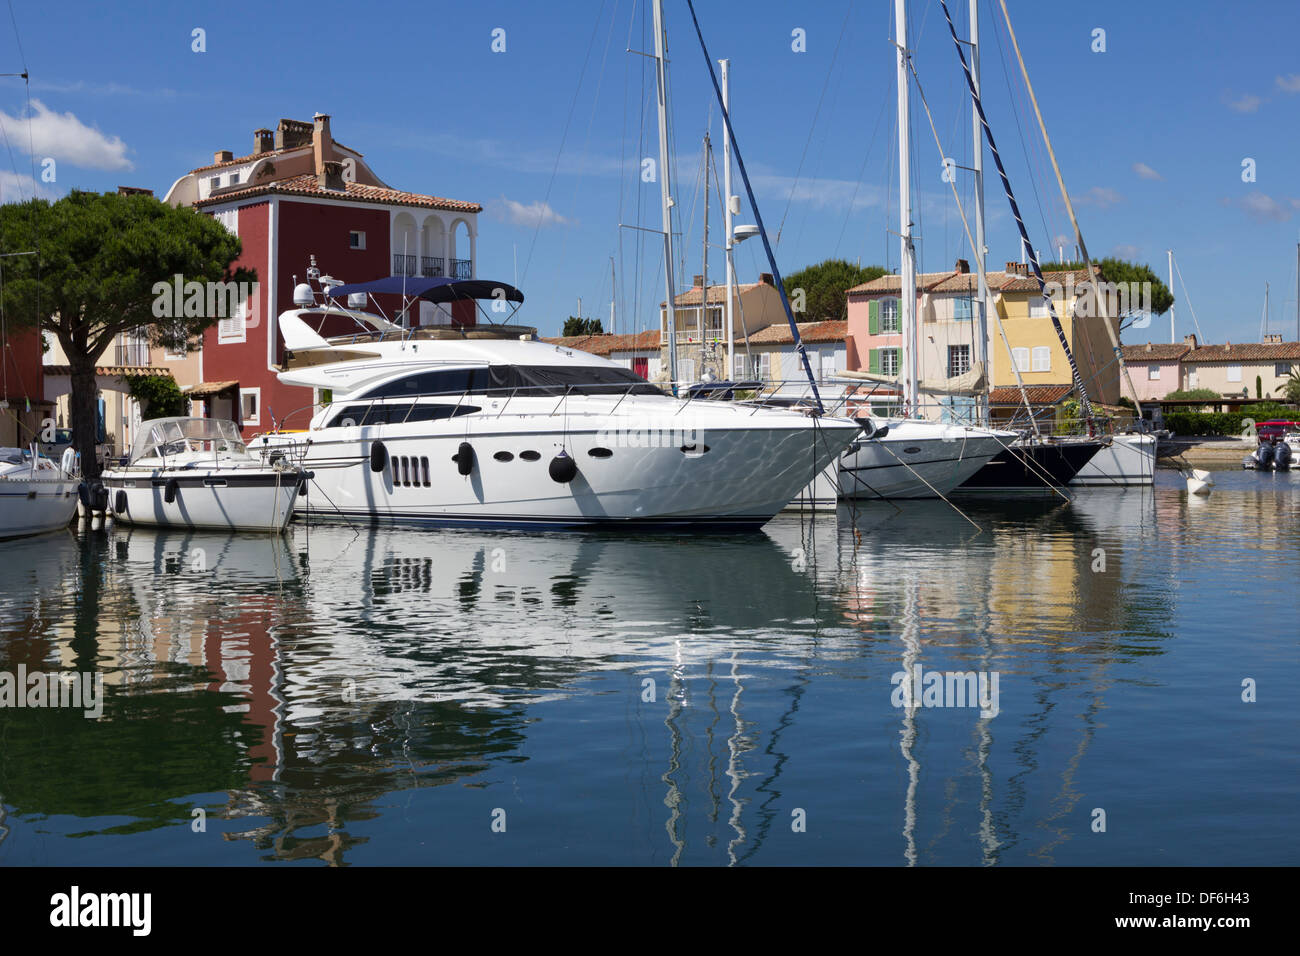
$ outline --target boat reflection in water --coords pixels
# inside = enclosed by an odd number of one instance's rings
[[[1199,815],[1175,812],[1188,793],[1210,793],[1253,756],[1227,748],[1240,729],[1197,694],[1178,694],[1205,665],[1181,648],[1218,646],[1197,636],[1197,618],[1216,619],[1186,583],[1229,509],[1235,525],[1279,504],[1273,493],[1210,499],[1192,512],[1181,489],[1083,492],[1073,501],[970,502],[962,507],[978,528],[940,502],[908,502],[810,519],[779,517],[760,535],[705,537],[549,535],[295,525],[286,537],[130,529],[30,541],[0,568],[0,668],[100,670],[108,692],[101,721],[77,712],[0,708],[1,862],[114,862],[125,845],[136,859],[214,863],[309,860],[333,864],[584,862],[719,865],[802,862],[923,864],[1072,863],[1149,856],[1156,844],[1203,852],[1189,832]],[[972,708],[895,707],[893,675],[920,666],[926,671],[998,673],[1001,695],[996,717]],[[1142,793],[1159,812],[1121,840],[1090,841],[1087,814],[1118,787]],[[1251,576],[1295,570],[1295,520],[1264,551],[1250,547]],[[1145,754],[1186,732],[1217,758],[1208,766],[1169,753],[1149,777]],[[1241,859],[1266,860],[1277,848],[1222,819]],[[1254,821],[1290,812],[1256,797]],[[195,809],[207,812],[207,837],[192,831]],[[1242,567],[1228,554],[1215,573]]]

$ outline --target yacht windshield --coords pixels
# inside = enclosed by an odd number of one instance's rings
[[[660,390],[629,370],[615,366],[494,366],[415,372],[380,385],[358,397],[373,398],[408,397],[428,395],[494,394],[565,395],[663,395]]]
[[[238,429],[233,422],[226,420],[198,418],[168,418],[143,422],[132,446],[132,460],[164,457],[188,453],[207,453],[244,456],[246,450]]]

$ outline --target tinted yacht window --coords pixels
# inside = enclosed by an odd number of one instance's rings
[[[402,402],[348,405],[331,419],[326,427],[338,427],[421,422],[439,420],[471,414],[480,411],[478,407],[466,405],[438,404]]]
[[[491,366],[489,370],[492,389],[518,389],[520,394],[543,395],[589,395],[612,394],[661,395],[661,391],[627,369],[619,367],[591,366]]]
[[[411,374],[399,379],[385,383],[366,393],[366,398],[393,397],[407,397],[419,395],[462,394],[468,391],[482,391],[487,385],[487,369],[452,369],[450,370],[426,371]]]

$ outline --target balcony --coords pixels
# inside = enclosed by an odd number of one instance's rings
[[[151,364],[149,346],[146,340],[140,339],[119,337],[115,344],[114,361],[115,366],[147,366]]]
[[[426,257],[421,257],[421,275],[424,277],[440,277],[444,275],[444,259],[441,257]]]
[[[455,279],[470,279],[472,276],[472,264],[471,260],[456,259],[451,259],[449,275]]]
[[[411,255],[393,254],[393,274],[397,276],[417,276],[416,270],[419,257]]]

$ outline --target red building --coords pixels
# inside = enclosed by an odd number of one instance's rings
[[[45,399],[42,358],[42,337],[38,330],[28,328],[16,330],[9,328],[0,343],[0,447],[23,447],[40,438],[43,419],[52,416],[53,404]]]
[[[378,179],[359,152],[333,140],[328,115],[317,114],[312,123],[281,118],[276,130],[255,130],[253,153],[236,159],[230,150],[216,151],[213,164],[197,168],[176,181],[165,198],[172,205],[188,204],[216,218],[241,239],[242,253],[233,266],[255,269],[260,285],[242,310],[205,332],[197,370],[201,383],[238,383],[239,409],[228,399],[211,397],[210,415],[240,419],[248,436],[282,422],[288,428],[305,428],[315,396],[310,389],[281,384],[276,377],[287,357],[277,326],[278,313],[293,308],[293,286],[305,281],[311,255],[323,273],[351,283],[394,275],[476,277],[477,203],[401,191]],[[466,301],[453,310],[422,302],[411,324],[474,323],[474,303]]]

